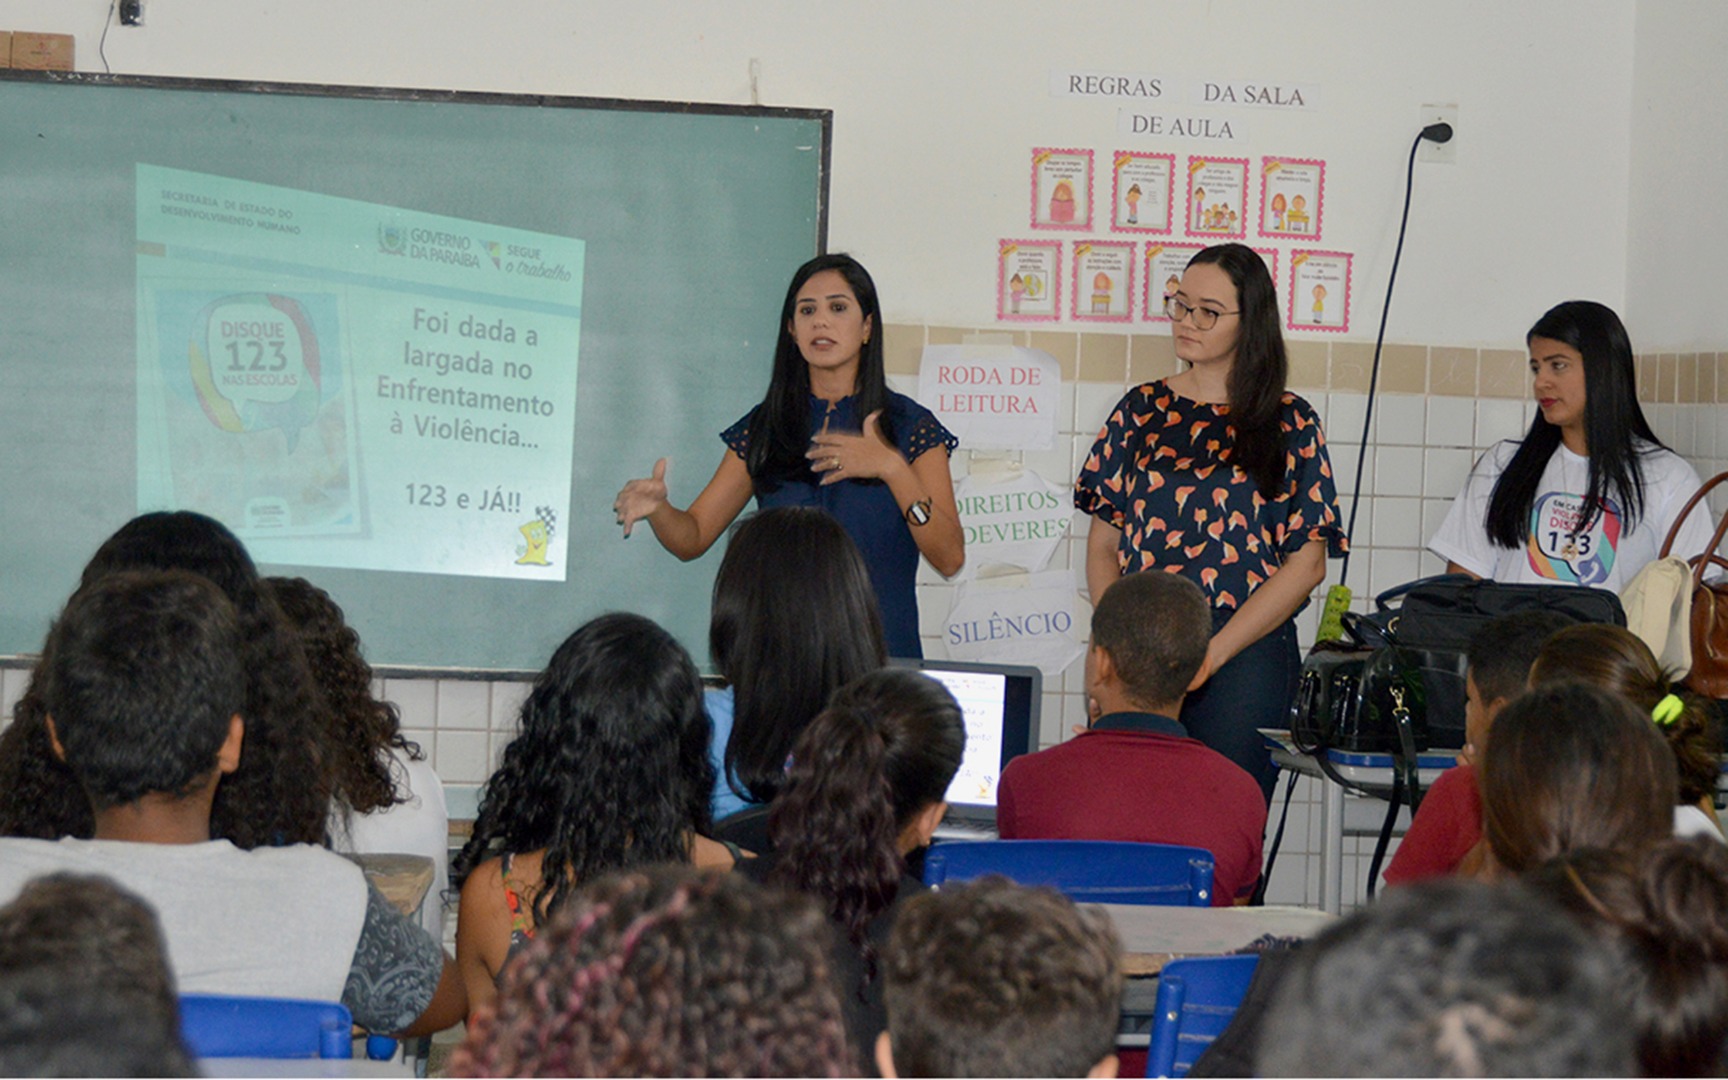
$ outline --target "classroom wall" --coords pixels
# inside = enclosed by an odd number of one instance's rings
[[[480,6],[456,0],[299,0],[145,0],[145,27],[109,30],[104,51],[114,72],[823,107],[835,110],[830,247],[852,251],[872,267],[882,289],[890,366],[898,388],[912,391],[923,345],[1004,339],[1050,351],[1064,372],[1057,448],[1014,457],[1053,481],[1070,478],[1111,406],[1129,385],[1175,371],[1167,335],[1148,323],[1105,329],[1064,321],[1032,330],[995,321],[994,255],[999,238],[1026,236],[1032,146],[1114,149],[1318,157],[1328,162],[1324,247],[1355,253],[1351,330],[1346,334],[1291,333],[1293,384],[1323,415],[1346,508],[1356,476],[1370,363],[1420,105],[1457,103],[1456,164],[1419,164],[1368,454],[1349,581],[1358,598],[1441,566],[1422,550],[1478,451],[1528,424],[1523,331],[1554,301],[1587,296],[1623,310],[1640,352],[1640,390],[1657,431],[1707,474],[1728,459],[1728,425],[1716,404],[1728,386],[1728,307],[1717,300],[1728,254],[1728,215],[1719,198],[1728,115],[1719,87],[1728,9],[1712,0],[1547,0],[1525,3],[1310,0],[1275,5],[1237,0],[936,5],[908,0],[819,5],[770,0],[619,5],[546,0]],[[1052,70],[1158,74],[1186,98],[1202,78],[1297,84],[1317,90],[1307,111],[1161,106],[1159,112],[1231,122],[1232,143],[1120,135],[1117,103],[1050,96]],[[450,783],[477,784],[507,740],[522,685],[392,679],[384,686]],[[0,27],[75,33],[81,70],[102,70],[97,43],[109,0],[0,0]],[[1272,899],[1314,901],[1319,808],[1304,784]],[[1046,684],[1042,742],[1054,743],[1085,716],[1078,667]],[[952,588],[925,569],[921,594],[928,650],[936,656]],[[674,497],[691,498],[706,468],[688,468]],[[1058,553],[1056,565],[1083,566],[1078,538]],[[22,689],[20,672],[0,680],[7,701]],[[964,449],[953,462],[959,476],[974,462]],[[1316,611],[1298,620],[1311,639]]]

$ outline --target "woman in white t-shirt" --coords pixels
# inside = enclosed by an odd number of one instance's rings
[[[1624,325],[1609,307],[1589,301],[1566,301],[1549,310],[1527,334],[1533,389],[1540,411],[1522,440],[1502,440],[1482,455],[1428,547],[1455,571],[1504,582],[1577,584],[1619,591],[1643,566],[1655,559],[1678,514],[1700,483],[1694,468],[1658,440],[1637,403],[1633,353]],[[1675,541],[1674,554],[1687,558],[1703,552],[1713,531],[1708,509],[1701,505],[1686,519]]]

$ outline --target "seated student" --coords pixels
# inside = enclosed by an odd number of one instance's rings
[[[1297,953],[1266,1015],[1257,1075],[1276,1077],[1337,1076],[1633,1076],[1636,1063],[1630,1027],[1624,1023],[1615,984],[1621,976],[1610,950],[1564,917],[1558,908],[1519,886],[1450,879],[1398,889],[1329,928]]]
[[[741,862],[738,870],[754,879],[813,895],[825,907],[836,932],[834,971],[849,1031],[862,1068],[871,1067],[870,1047],[885,1025],[877,960],[902,902],[926,889],[907,869],[906,856],[928,845],[947,808],[945,794],[959,768],[965,745],[964,717],[958,704],[945,686],[915,671],[883,668],[837,690],[828,709],[815,718],[794,746],[785,786],[772,804],[768,821],[770,852]]]
[[[1053,890],[1027,888],[990,876],[925,894],[907,903],[891,936],[884,966],[888,1028],[875,1043],[876,1060],[884,1077],[1116,1077],[1118,1061],[1114,1051],[1123,987],[1120,943],[1108,917],[1094,907],[1081,908]]]
[[[1680,687],[1664,670],[1645,642],[1624,628],[1605,624],[1572,626],[1552,636],[1539,653],[1530,671],[1530,685],[1536,686],[1567,679],[1581,680],[1623,696],[1650,718],[1675,755],[1680,797],[1675,809],[1675,831],[1678,836],[1705,836],[1723,843],[1724,837],[1713,802],[1720,771],[1720,758],[1708,702]]]
[[[122,571],[177,570],[194,572],[214,582],[232,603],[241,619],[247,751],[237,769],[221,779],[211,812],[211,835],[245,849],[289,843],[324,843],[329,803],[327,778],[320,772],[321,704],[299,645],[261,584],[255,566],[241,542],[221,523],[195,512],[148,512],[129,521],[102,543],[83,570],[79,590],[87,589],[107,575]],[[91,837],[93,827],[89,800],[49,745],[40,697],[38,665],[9,725],[0,734],[0,835],[57,839],[64,836]]]
[[[1634,1028],[1643,1076],[1723,1076],[1723,1055],[1728,1034],[1728,846],[1703,838],[1668,840],[1641,852],[1573,851],[1538,867],[1521,880],[1558,903],[1585,927],[1615,948],[1622,961],[1618,980],[1620,1014]]]
[[[452,1075],[484,1077],[594,1076],[643,1077],[833,1077],[855,1075],[825,954],[823,917],[807,899],[754,885],[739,875],[665,865],[603,876],[575,893],[504,975],[496,1005],[482,1008],[452,1060]]]
[[[443,784],[419,746],[403,737],[397,707],[372,696],[373,672],[361,654],[361,641],[329,594],[303,578],[270,577],[262,580],[302,644],[311,673],[325,700],[331,727],[322,740],[327,774],[333,779],[328,831],[333,849],[343,853],[420,855],[432,859],[433,880],[420,911],[420,923],[437,941],[444,939],[444,897],[448,887],[449,829]]]
[[[0,1045],[0,1076],[191,1075],[193,1069],[181,1037],[177,995],[158,921],[148,904],[107,878],[62,873],[36,878],[0,911]]]
[[[1506,703],[1524,691],[1531,666],[1543,644],[1556,632],[1574,624],[1574,620],[1557,612],[1534,611],[1509,614],[1489,621],[1476,630],[1466,647],[1466,743],[1455,767],[1444,772],[1426,792],[1418,810],[1384,874],[1387,885],[1398,885],[1456,873],[1470,875],[1480,872],[1486,849],[1482,843],[1481,806],[1476,765],[1495,718]]]
[[[536,929],[578,887],[605,872],[667,861],[693,861],[699,866],[731,867],[735,854],[706,836],[713,773],[708,758],[710,726],[702,705],[700,678],[688,653],[661,627],[640,615],[613,613],[589,621],[561,644],[522,704],[518,731],[482,791],[472,834],[451,866],[460,891],[456,950],[472,1010],[492,1001],[505,964],[534,936]]]
[[[1185,691],[1205,659],[1212,617],[1201,590],[1182,576],[1149,570],[1112,582],[1094,610],[1086,662],[1086,692],[1099,713],[1087,729],[1064,744],[1012,760],[1001,776],[996,824],[1002,839],[1071,839],[1149,842],[1194,846],[1211,852],[1215,862],[1213,905],[1225,906],[1250,895],[1260,874],[1267,807],[1258,784],[1244,769],[1187,734],[1179,719]]]
[[[1623,698],[1582,682],[1561,682],[1533,688],[1507,704],[1498,717],[1481,759],[1480,774],[1484,834],[1487,842],[1489,875],[1521,874],[1550,859],[1581,848],[1637,852],[1671,836],[1678,788],[1673,756],[1647,716]]]
[[[111,574],[75,594],[50,632],[38,672],[47,738],[86,793],[94,816],[95,840],[0,838],[0,903],[15,897],[31,879],[54,872],[101,873],[144,898],[158,913],[180,991],[341,1001],[360,1024],[375,1031],[411,1035],[430,1033],[460,1021],[465,1004],[454,966],[426,933],[388,905],[354,864],[317,846],[297,845],[242,850],[225,840],[211,840],[210,812],[219,779],[236,769],[244,746],[246,681],[241,649],[241,623],[233,606],[208,579],[179,571]]]
[[[717,773],[712,810],[716,821],[753,807],[765,807],[785,783],[785,762],[794,742],[837,688],[883,666],[887,656],[875,594],[863,556],[838,520],[816,507],[785,507],[768,509],[749,516],[734,529],[714,582],[710,626],[710,656],[727,685],[705,692],[705,704],[714,727],[711,755]],[[763,813],[730,823],[722,835],[753,851],[763,851]]]

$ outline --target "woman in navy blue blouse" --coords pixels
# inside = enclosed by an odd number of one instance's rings
[[[665,459],[657,461],[650,477],[627,482],[613,507],[627,537],[636,521],[646,520],[663,547],[686,561],[706,552],[754,496],[760,508],[793,505],[818,507],[837,517],[863,554],[879,601],[890,656],[921,657],[914,580],[920,554],[946,577],[958,572],[964,560],[963,540],[948,461],[958,441],[925,407],[886,388],[877,291],[865,267],[846,254],[830,254],[809,261],[797,270],[787,291],[771,380],[765,400],[721,434],[729,449],[706,488],[685,511],[669,503]]]

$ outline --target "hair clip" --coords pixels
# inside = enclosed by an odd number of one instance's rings
[[[1678,719],[1684,710],[1684,704],[1679,696],[1673,693],[1669,693],[1656,704],[1652,711],[1652,719],[1658,726],[1669,727]]]

